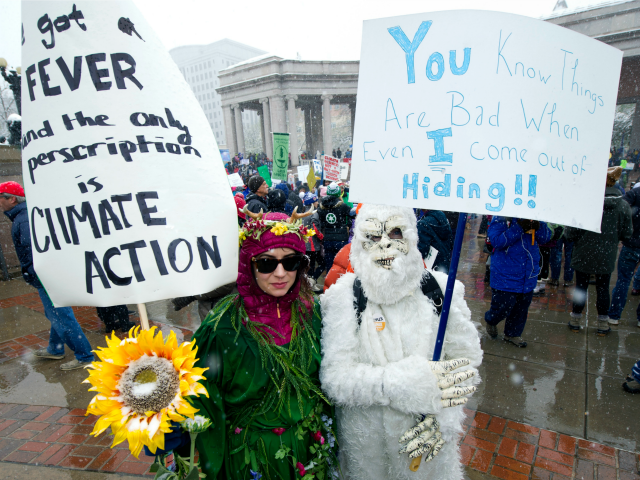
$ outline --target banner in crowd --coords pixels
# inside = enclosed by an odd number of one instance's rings
[[[364,21],[358,89],[350,195],[355,201],[546,220],[599,232],[622,55],[622,51],[563,27],[526,17],[489,11],[445,11]]]
[[[310,170],[309,165],[299,165],[301,166],[297,166],[297,170],[298,178],[302,183],[306,183],[306,180]]]
[[[313,159],[313,166],[315,173],[321,176],[323,172],[321,160],[317,159]]]
[[[307,183],[309,188],[312,189],[315,187],[317,181],[316,178],[315,173],[313,169],[309,169],[309,171],[306,178]]]
[[[346,180],[349,176],[349,164],[345,163],[340,163],[340,179],[342,180]]]
[[[231,161],[230,152],[228,149],[221,149],[219,150],[223,163],[225,164]]]
[[[263,166],[258,167],[257,171],[260,176],[264,179],[269,187],[273,186],[272,185],[272,181],[268,166],[267,165],[263,165]]]
[[[287,180],[288,167],[289,163],[288,157],[289,151],[289,133],[273,133],[273,165],[272,178],[279,179],[285,181]]]
[[[241,177],[239,173],[232,173],[234,174],[229,174],[228,177],[229,185],[232,187],[244,187],[244,184]]]
[[[324,180],[326,180],[334,182],[338,182],[340,179],[340,163],[338,159],[327,155],[323,155]]]
[[[35,270],[56,306],[82,305],[107,306],[144,302],[205,293],[236,279],[238,255],[236,210],[219,150],[204,113],[170,55],[132,2],[30,1],[22,4],[23,41],[22,54],[23,172],[32,237]]]

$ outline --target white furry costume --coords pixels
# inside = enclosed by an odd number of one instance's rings
[[[322,338],[323,357],[320,375],[323,390],[337,407],[338,437],[342,470],[348,480],[446,480],[460,480],[462,475],[457,443],[464,416],[462,406],[443,408],[441,402],[442,392],[428,363],[432,359],[439,321],[432,302],[421,292],[420,281],[425,269],[417,244],[416,220],[412,210],[400,207],[363,205],[357,218],[350,256],[350,261],[355,273],[346,273],[321,297],[323,321]],[[468,357],[473,368],[479,366],[482,359],[479,337],[464,298],[464,286],[456,281],[444,346],[442,360]],[[418,414],[436,414],[445,444],[439,454],[430,462],[422,462],[416,473],[409,471],[410,460],[407,454],[399,454],[401,435],[416,424]],[[371,225],[393,223],[403,230],[404,245],[385,237],[388,243],[379,248],[371,241]],[[356,277],[360,278],[368,302],[359,327],[354,306],[353,284]],[[433,273],[444,293],[448,275]],[[376,260],[394,257],[391,268],[383,268]],[[377,331],[374,318],[378,320],[381,314],[384,318],[386,328]],[[464,383],[479,383],[478,376]]]

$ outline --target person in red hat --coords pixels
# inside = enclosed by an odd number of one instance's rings
[[[33,258],[31,246],[31,234],[24,190],[18,182],[9,181],[0,184],[0,207],[12,223],[11,233],[17,255],[21,265],[23,278],[29,284],[37,289],[45,310],[45,315],[51,323],[50,337],[48,347],[34,352],[35,357],[56,360],[64,359],[65,353],[65,344],[74,352],[76,358],[72,361],[61,365],[61,370],[71,370],[83,368],[91,363],[94,359],[91,346],[75,317],[71,307],[54,308],[53,304],[37,276],[33,266]]]

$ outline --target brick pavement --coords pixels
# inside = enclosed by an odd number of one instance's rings
[[[471,469],[506,480],[524,480],[528,479],[555,480],[582,479],[586,480],[605,479],[638,480],[639,455],[614,448],[482,413],[466,410],[467,417],[464,423],[464,433],[460,439],[462,463]],[[7,404],[0,404],[0,461],[34,465],[54,466],[72,469],[145,475],[153,459],[142,454],[138,460],[130,454],[126,441],[111,450],[112,437],[104,433],[96,438],[89,435],[96,420],[94,416],[85,417],[85,410],[54,407]]]

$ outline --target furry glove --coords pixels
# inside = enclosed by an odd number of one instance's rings
[[[421,456],[426,453],[425,462],[431,461],[439,452],[445,442],[442,438],[438,423],[434,415],[429,414],[421,418],[418,424],[405,432],[399,440],[400,443],[407,443],[399,450],[399,454],[408,453],[410,458],[416,458]]]
[[[466,396],[476,391],[476,386],[459,386],[458,384],[476,375],[475,369],[469,368],[456,373],[450,373],[469,364],[471,360],[464,358],[450,360],[429,362],[429,366],[437,378],[438,387],[442,390],[442,405],[444,408],[466,404],[468,400]]]

